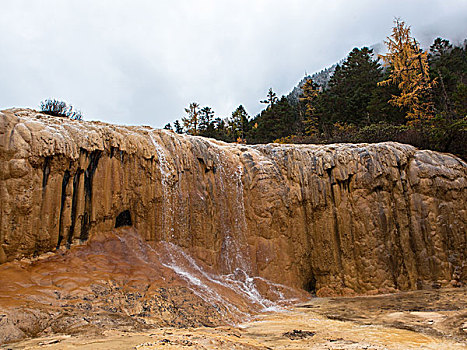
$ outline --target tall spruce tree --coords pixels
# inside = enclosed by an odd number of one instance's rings
[[[201,109],[199,113],[199,135],[201,136],[210,137],[214,137],[216,136],[215,131],[215,126],[213,120],[215,114],[214,112],[210,107],[206,106]]]
[[[296,118],[295,110],[286,97],[282,95],[282,98],[276,102],[273,103],[260,113],[252,122],[254,126],[248,134],[248,140],[254,143],[268,143],[280,138],[290,135],[293,131],[291,127],[294,123]]]
[[[462,90],[466,88],[467,84],[467,53],[464,47],[455,47],[446,39],[437,38],[430,47],[430,53],[428,57],[429,66],[432,79],[436,79],[438,83],[433,88],[433,94],[436,112],[446,116],[448,119],[457,118],[466,115],[466,109],[461,107],[462,103],[467,104],[467,96],[462,97]]]
[[[350,53],[342,65],[338,65],[328,84],[328,88],[319,99],[317,104],[315,113],[319,114],[322,121],[322,128],[325,129],[324,124],[345,123],[361,126],[371,123],[369,112],[367,108],[372,96],[373,91],[376,87],[382,76],[382,70],[379,63],[372,57],[373,51],[366,47],[361,48],[363,49],[354,48]]]
[[[214,116],[214,112],[210,107],[206,106],[201,109],[199,113],[199,131],[202,132],[207,130],[212,122],[212,120]]]
[[[273,90],[272,88],[269,88],[267,96],[265,100],[261,100],[260,103],[267,104],[267,107],[271,108],[274,104],[278,102],[278,98],[276,94]]]
[[[406,123],[407,108],[396,106],[387,102],[394,96],[400,94],[400,91],[397,85],[391,84],[388,85],[379,85],[372,90],[370,101],[368,103],[367,109],[371,123],[380,123],[402,125]],[[390,69],[387,69],[383,74],[382,80],[388,79],[390,74]]]
[[[240,142],[246,142],[246,135],[249,130],[249,116],[242,104],[241,104],[232,114],[231,122],[233,134],[234,134],[234,139]]]

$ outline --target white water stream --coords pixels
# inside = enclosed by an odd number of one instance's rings
[[[149,131],[148,134],[158,158],[163,196],[162,214],[163,232],[161,236],[165,249],[164,255],[157,252],[163,265],[171,269],[188,282],[189,288],[197,295],[207,302],[214,304],[222,304],[230,313],[237,314],[242,313],[232,302],[219,295],[216,289],[221,288],[227,288],[246,299],[260,310],[278,310],[278,304],[264,297],[258,289],[257,283],[267,284],[278,299],[284,298],[280,290],[285,286],[277,285],[258,277],[252,277],[252,267],[246,235],[247,231],[247,223],[245,213],[243,183],[243,167],[238,159],[229,159],[222,147],[209,141],[208,147],[214,161],[216,193],[218,193],[217,204],[221,232],[217,233],[223,238],[219,259],[222,275],[217,275],[205,272],[195,261],[192,257],[185,253],[180,247],[173,243],[175,225],[186,226],[181,221],[184,217],[180,211],[184,209],[177,199],[182,197],[179,186],[183,175],[177,171],[177,159],[173,159],[162,143],[160,134],[156,136],[154,131]]]

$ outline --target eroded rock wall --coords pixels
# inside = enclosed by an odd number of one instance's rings
[[[133,225],[146,240],[168,241],[183,247],[220,273],[232,273],[237,269],[277,282],[329,294],[372,293],[462,283],[467,280],[467,207],[467,164],[454,156],[428,151],[420,151],[410,146],[395,143],[319,145],[236,145],[144,127],[126,127],[94,122],[71,121],[43,115],[31,110],[11,109],[0,113],[0,262],[85,242],[89,236],[114,228],[117,215],[129,210]]]

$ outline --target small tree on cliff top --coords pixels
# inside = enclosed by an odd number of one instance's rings
[[[48,99],[41,102],[40,106],[43,113],[49,115],[67,118],[77,120],[82,120],[82,115],[80,111],[74,111],[72,106],[65,103],[65,102],[53,99]]]
[[[421,50],[418,43],[411,35],[409,26],[406,26],[404,22],[396,18],[392,33],[385,42],[388,48],[388,54],[380,56],[386,64],[390,66],[391,72],[388,79],[378,83],[380,85],[397,84],[401,92],[399,96],[393,95],[389,102],[394,105],[400,107],[407,107],[409,111],[406,117],[409,124],[416,124],[431,119],[434,113],[434,107],[432,101],[430,100],[431,90],[434,85],[434,81],[430,80],[427,53]]]
[[[189,134],[194,135],[198,135],[199,117],[199,104],[195,102],[191,103],[190,102],[189,108],[185,108],[185,112],[187,113],[187,117],[183,117],[182,119],[183,125]]]

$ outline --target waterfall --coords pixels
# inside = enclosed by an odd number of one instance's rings
[[[175,185],[177,172],[174,168],[175,166],[170,163],[166,151],[155,138],[154,130],[150,130],[148,133],[150,139],[153,145],[158,158],[161,180],[163,198],[162,213],[162,230],[161,239],[165,241],[170,241],[174,236],[174,208],[176,204],[175,201],[176,198],[175,193]]]
[[[236,297],[240,296],[252,304],[255,309],[264,310],[272,310],[278,307],[275,302],[264,298],[258,288],[257,283],[269,284],[269,288],[277,299],[283,299],[282,285],[275,285],[259,277],[253,276],[253,269],[246,237],[247,225],[244,202],[244,193],[243,182],[244,170],[239,158],[230,156],[224,150],[222,146],[207,140],[202,140],[200,145],[206,148],[214,161],[215,173],[215,185],[219,200],[218,207],[220,215],[219,219],[220,223],[218,234],[222,237],[221,247],[219,255],[220,274],[208,273],[201,268],[191,256],[184,252],[182,248],[174,243],[174,227],[182,225],[184,215],[179,215],[184,206],[178,200],[181,195],[178,186],[180,182],[178,168],[180,159],[173,159],[159,138],[163,136],[149,130],[148,134],[158,158],[163,198],[162,213],[163,233],[160,235],[164,249],[164,254],[157,253],[164,266],[171,269],[186,281],[193,292],[207,302],[217,305],[222,305],[226,312],[236,315],[245,314],[235,306],[235,301],[231,301],[224,296],[230,293],[219,293],[218,288],[231,290]],[[170,137],[171,141],[175,142],[169,132],[162,131],[164,136]],[[176,222],[174,215],[178,216],[182,219]]]
[[[218,187],[223,199],[220,208],[222,212],[221,220],[223,232],[220,232],[223,236],[222,246],[220,260],[225,273],[234,273],[237,268],[247,273],[251,273],[251,263],[248,250],[248,245],[246,241],[246,232],[247,228],[244,205],[243,188],[242,178],[243,170],[240,164],[236,167],[226,163],[226,159],[229,159],[220,147],[215,152],[216,161],[218,165],[216,174]],[[229,198],[235,198],[233,202],[229,201]]]

